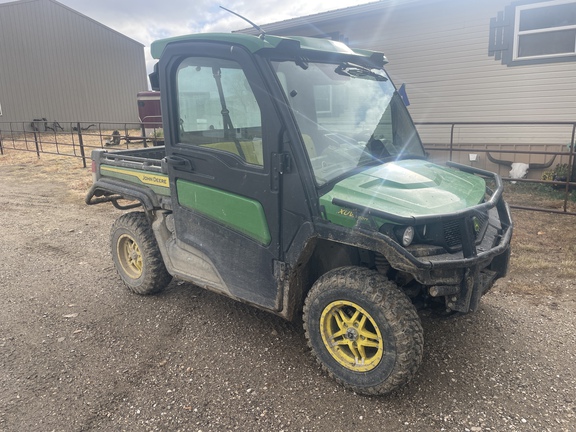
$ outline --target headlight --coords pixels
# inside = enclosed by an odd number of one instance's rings
[[[403,228],[403,230],[400,230],[399,235],[400,233],[399,237],[403,246],[405,247],[409,246],[412,242],[413,241],[415,232],[414,227],[410,226]]]
[[[481,229],[481,223],[478,217],[474,216],[472,219],[473,227],[475,235],[478,235]]]

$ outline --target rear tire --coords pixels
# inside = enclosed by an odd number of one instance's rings
[[[322,276],[313,286],[306,299],[304,307],[304,327],[308,343],[317,360],[332,378],[355,392],[370,395],[385,394],[397,389],[411,380],[421,364],[423,351],[423,331],[419,317],[408,297],[392,282],[378,272],[359,267],[343,267],[331,271]]]
[[[132,212],[120,216],[114,223],[112,227],[110,237],[111,251],[114,264],[119,275],[128,289],[137,294],[146,295],[160,292],[169,284],[172,278],[166,269],[150,224],[145,214],[141,212]]]

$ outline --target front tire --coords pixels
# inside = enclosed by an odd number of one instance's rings
[[[149,222],[145,214],[141,212],[132,212],[120,216],[114,223],[111,230],[110,240],[112,257],[117,271],[127,288],[137,294],[146,295],[161,292],[170,282],[172,277],[167,271],[161,256],[156,240]]]
[[[411,380],[420,366],[423,352],[423,330],[416,310],[406,295],[392,282],[377,272],[362,267],[343,267],[331,271],[322,276],[313,286],[305,301],[304,310],[304,326],[309,345],[318,361],[331,377],[348,388],[358,393],[370,395],[385,394],[397,389]]]

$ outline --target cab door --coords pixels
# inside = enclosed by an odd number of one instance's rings
[[[250,53],[241,47],[223,43],[195,42],[177,44],[167,47],[160,62],[162,92],[166,93],[162,106],[168,170],[171,190],[175,233],[181,249],[188,252],[189,268],[183,270],[197,283],[272,310],[279,310],[281,297],[276,276],[280,254],[280,179],[278,167],[280,150],[281,125],[265,82]]]

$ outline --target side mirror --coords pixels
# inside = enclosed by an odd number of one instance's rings
[[[410,104],[410,100],[409,102],[408,96],[406,90],[406,86],[404,82],[397,91],[405,105],[407,108]]]
[[[157,91],[161,90],[160,89],[159,84],[158,63],[157,62],[154,66],[154,70],[153,72],[149,74],[149,79],[151,86],[152,90]]]

